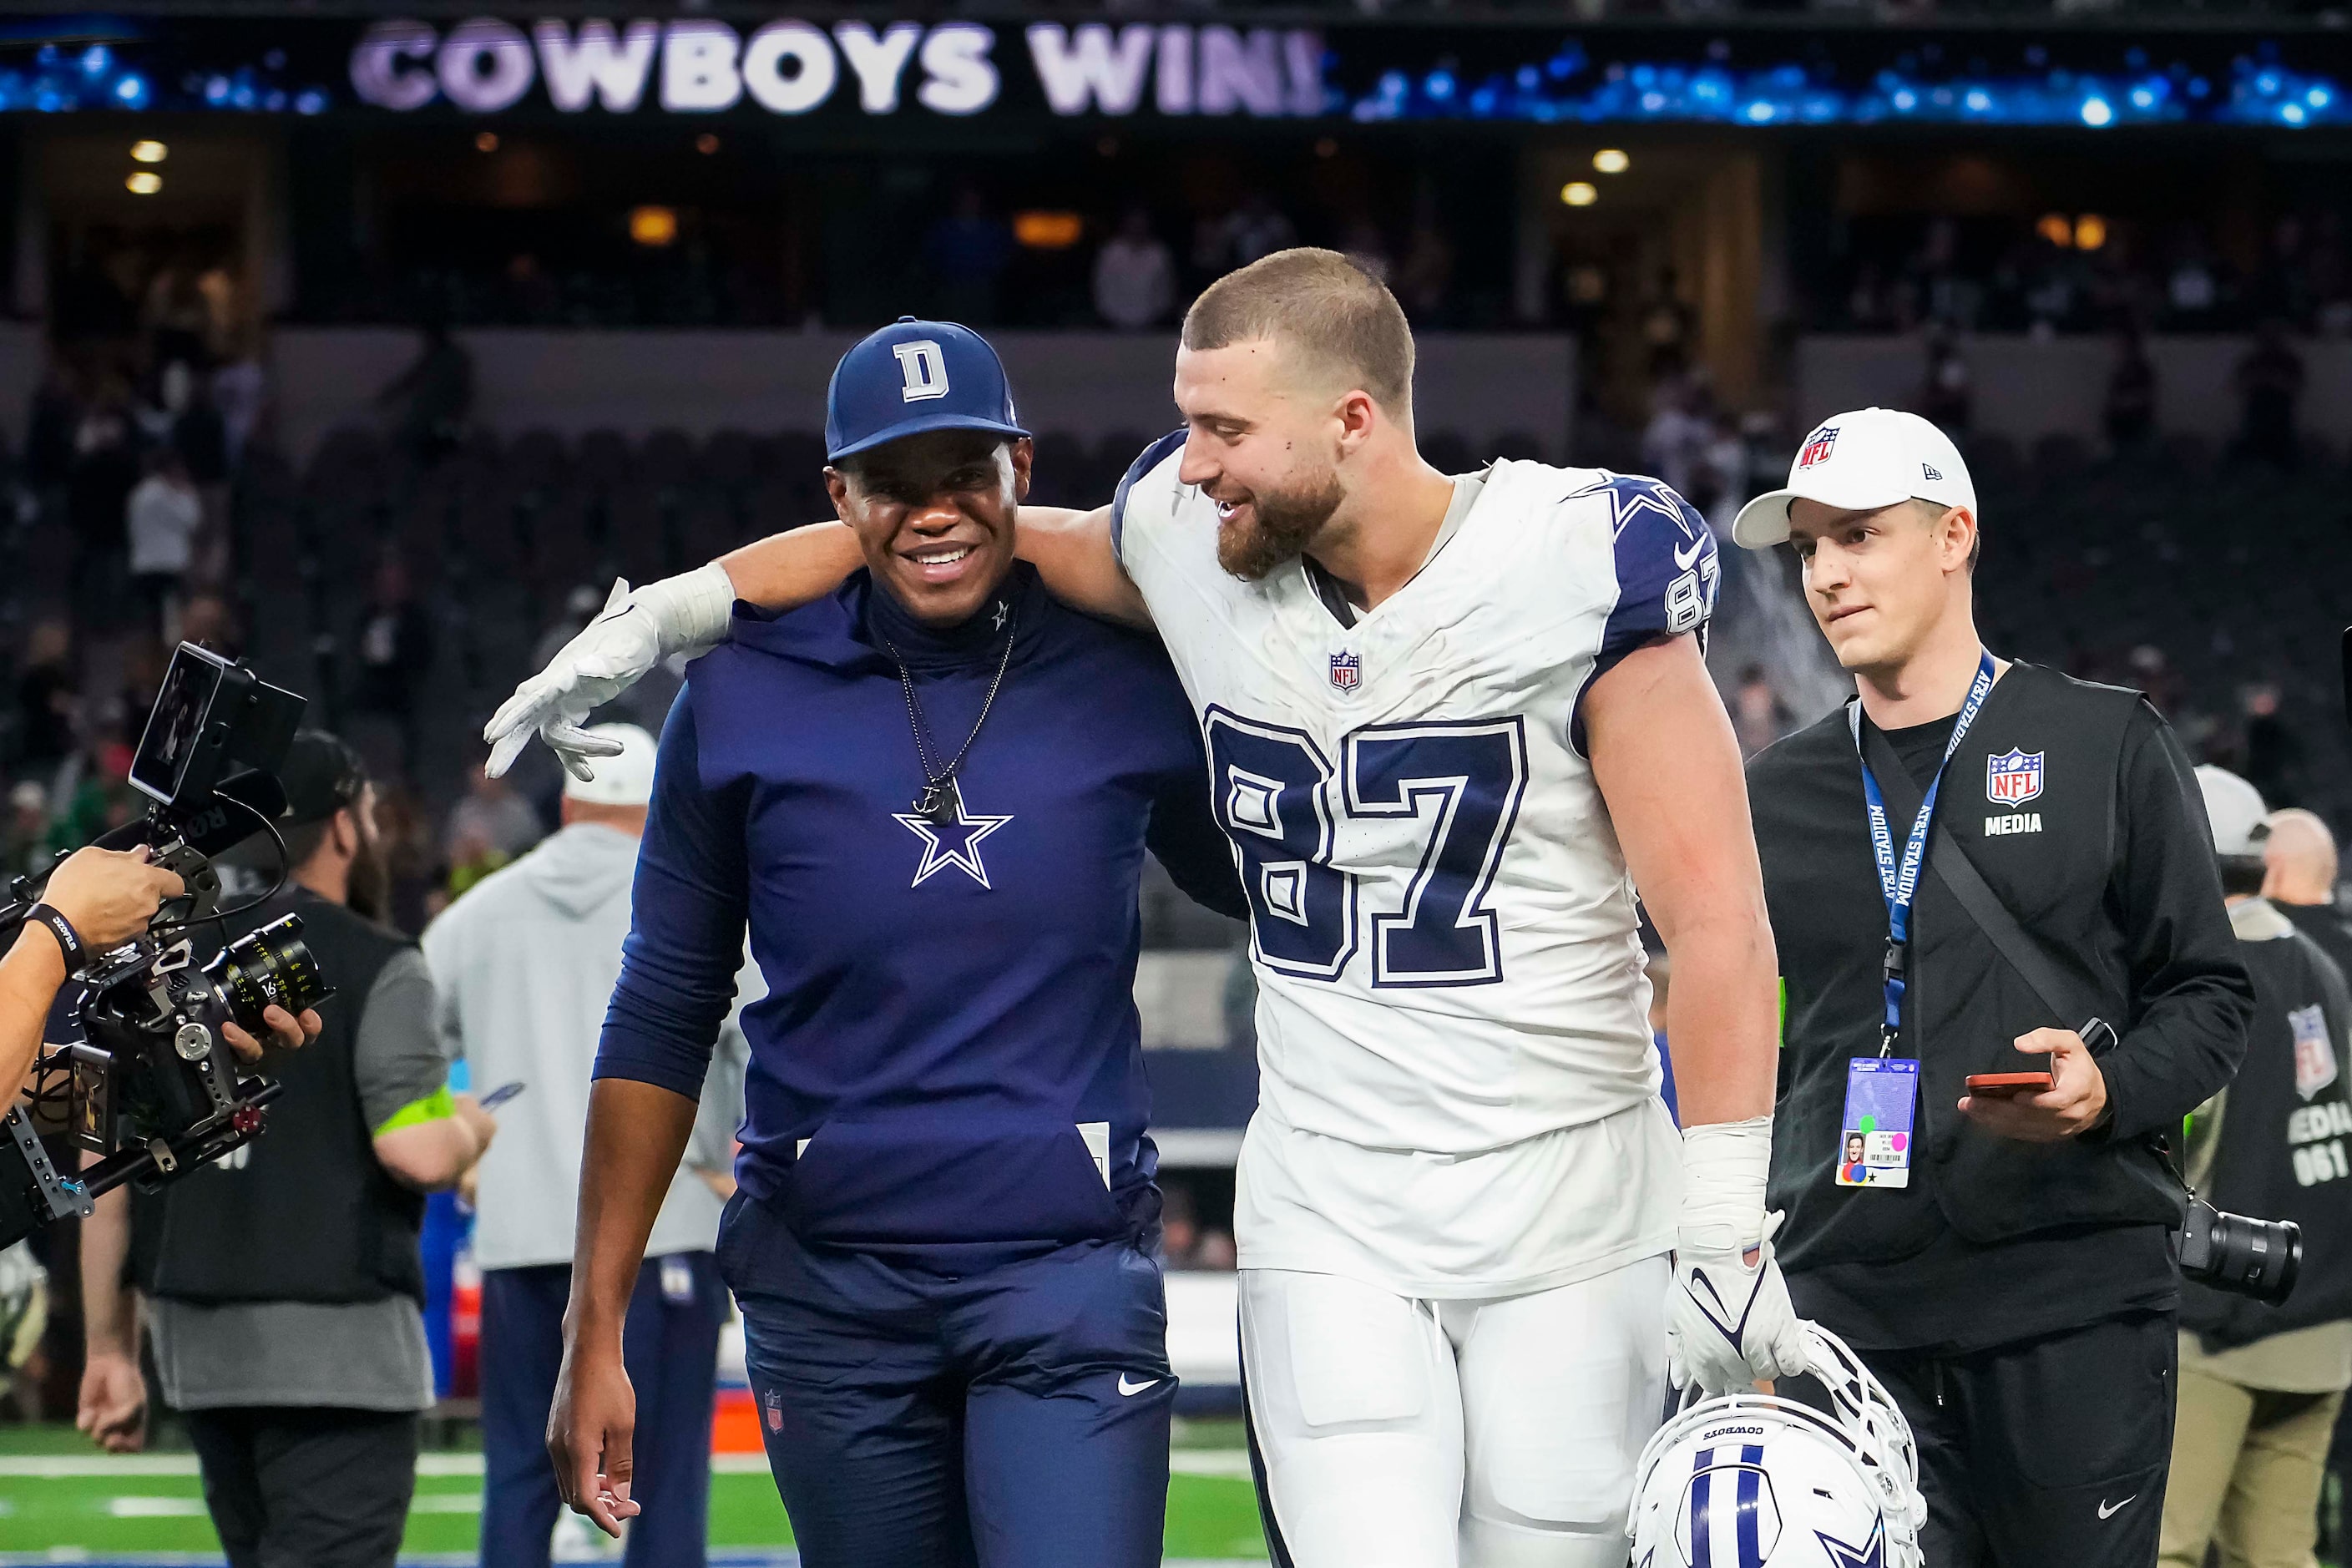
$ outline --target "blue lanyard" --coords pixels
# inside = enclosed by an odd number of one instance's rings
[[[1910,829],[1899,865],[1895,858],[1885,799],[1862,748],[1861,735],[1862,710],[1858,700],[1849,712],[1861,770],[1875,865],[1888,914],[1889,932],[1885,958],[1885,1017],[1880,1055],[1887,1057],[1899,1032],[1906,980],[1906,956],[1911,907],[1926,857],[1927,840],[1943,774],[1993,688],[1997,673],[1992,655],[1984,650],[1976,677],[1958,717],[1935,776],[1929,781]]]

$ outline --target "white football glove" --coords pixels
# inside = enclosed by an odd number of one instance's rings
[[[726,639],[735,592],[724,568],[715,563],[631,591],[625,580],[617,578],[603,612],[557,653],[543,670],[523,681],[487,724],[483,737],[493,748],[485,771],[492,777],[502,776],[535,732],[543,739],[572,775],[585,782],[594,776],[588,758],[617,754],[619,743],[589,736],[581,726],[593,710],[618,697],[671,653],[697,654]]]
[[[1743,1122],[1694,1127],[1685,1132],[1685,1194],[1668,1306],[1669,1377],[1677,1389],[1696,1380],[1708,1394],[1746,1389],[1754,1383],[1802,1373],[1809,1364],[1803,1321],[1797,1317],[1770,1243],[1784,1216],[1762,1212],[1770,1153],[1769,1117]]]

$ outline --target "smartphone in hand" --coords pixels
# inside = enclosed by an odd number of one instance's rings
[[[1963,1082],[1970,1094],[1996,1098],[2018,1097],[2043,1092],[2052,1088],[2054,1081],[2053,1075],[2047,1072],[2019,1072],[1975,1074],[1968,1076]]]

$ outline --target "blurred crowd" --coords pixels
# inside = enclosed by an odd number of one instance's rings
[[[695,214],[676,215],[680,235],[656,247],[583,247],[555,263],[533,248],[458,261],[445,254],[377,280],[363,268],[316,286],[313,313],[352,320],[400,319],[465,325],[617,326],[644,325],[796,326],[870,324],[908,310],[973,324],[1140,330],[1171,325],[1186,302],[1211,280],[1272,250],[1304,242],[1344,249],[1391,283],[1416,321],[1444,324],[1474,305],[1455,290],[1456,243],[1430,198],[1415,203],[1406,222],[1388,226],[1361,207],[1309,217],[1293,212],[1265,189],[1244,189],[1233,202],[1194,214],[1130,201],[1097,211],[1017,210],[968,182],[935,199],[891,201],[887,192],[849,194],[824,205],[804,261],[782,279],[724,223]]]
[[[1858,228],[1843,259],[1843,287],[1824,291],[1814,300],[1815,324],[1827,330],[1901,333],[1930,326],[1962,331],[2243,331],[2269,323],[2329,337],[2352,336],[2352,244],[2342,213],[2324,210],[2279,216],[2255,247],[2225,247],[2209,226],[2192,221],[2147,225],[2089,214],[2050,213],[2029,224],[2008,218],[1941,216]]]

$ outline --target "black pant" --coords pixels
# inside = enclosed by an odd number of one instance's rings
[[[1922,1543],[1925,1562],[1937,1568],[2147,1568],[2155,1563],[2174,1422],[2178,1329],[2170,1313],[2140,1313],[2021,1343],[1951,1358],[1902,1352],[1870,1352],[1862,1357],[1887,1386],[1913,1428],[1929,1512]]]
[[[200,1464],[205,1501],[231,1568],[390,1568],[396,1559],[414,1489],[421,1428],[415,1413],[389,1413],[324,1407],[247,1407],[189,1412],[185,1417]]]

